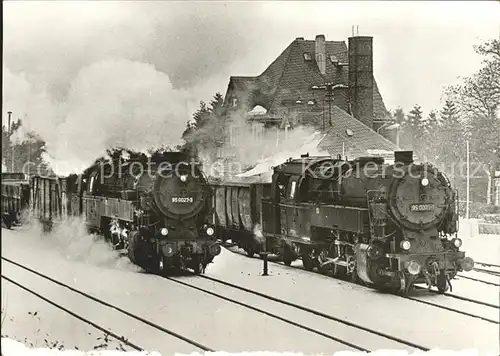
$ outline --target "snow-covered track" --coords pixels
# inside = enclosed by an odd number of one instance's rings
[[[488,317],[490,309],[500,309],[500,306],[486,302],[450,293],[446,293],[442,296],[436,291],[431,290],[427,292],[430,292],[434,298],[430,299],[420,296],[401,296],[401,298],[405,298],[417,302],[466,316],[483,320],[490,323],[499,324],[499,321]],[[296,269],[306,271],[302,267],[296,266],[287,266],[283,263],[278,261],[269,261],[270,264],[277,264],[292,269]],[[369,288],[367,286],[347,280],[342,279],[341,281],[350,284],[354,284]],[[228,250],[234,253],[247,256],[245,253],[238,251]],[[458,304],[453,302],[452,299],[457,299],[465,303]],[[416,287],[415,290],[422,290],[425,288],[420,287]],[[498,311],[496,311],[494,315],[498,315]]]
[[[2,256],[2,260],[39,277],[71,291],[97,303],[114,310],[129,317],[160,331],[192,345],[204,351],[214,351],[214,350],[204,345],[164,327],[145,319],[138,315],[134,314],[115,305],[98,298],[57,280],[51,277],[39,272],[12,260]],[[3,278],[13,283],[13,281],[2,275]],[[17,284],[20,287],[27,291],[28,288]],[[50,303],[49,299],[43,299]],[[44,296],[37,296],[40,297]]]
[[[466,276],[462,274],[457,274],[458,277],[465,279],[471,280],[476,282],[483,283],[489,285],[500,287],[500,284],[498,283],[487,281],[480,279],[467,276]]]
[[[14,281],[14,280],[7,277],[2,274],[1,277],[5,280],[40,299],[65,312],[75,318],[91,326],[107,335],[112,337],[138,351],[143,351],[145,350],[141,347],[125,338],[114,333],[108,329],[86,318],[79,314],[72,311],[42,295],[18,282]]]
[[[341,343],[360,351],[371,351],[375,349],[366,344],[361,345],[359,340],[377,339],[378,345],[387,345],[386,348],[409,347],[416,350],[430,350],[427,347],[396,337],[381,332],[325,313],[256,291],[206,275],[200,275],[195,277],[186,279],[169,277],[163,277],[169,280],[199,291],[216,297],[266,315],[297,327]],[[338,333],[332,330],[328,333],[320,330],[319,324],[322,323],[349,330],[345,335],[355,335],[354,340],[348,340],[337,337]],[[213,283],[204,283],[199,280],[211,281],[228,288],[223,291],[215,292]],[[231,298],[226,295],[234,295],[238,290],[245,293],[238,293],[239,299]],[[306,326],[305,319],[312,326]],[[287,314],[294,317],[283,317]]]

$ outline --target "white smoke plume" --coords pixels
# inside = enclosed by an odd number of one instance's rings
[[[260,224],[256,224],[254,227],[253,232],[255,238],[259,244],[264,245],[265,243],[265,238],[262,232],[262,227]]]
[[[317,147],[324,136],[313,127],[300,126],[290,129],[286,132],[281,128],[261,130],[254,124],[248,123],[245,119],[243,114],[232,116],[233,125],[237,125],[239,133],[238,138],[232,141],[226,138],[223,150],[227,163],[223,167],[217,162],[211,162],[209,152],[204,152],[200,155],[205,167],[212,167],[206,173],[216,178],[220,178],[229,180],[254,178],[258,175],[258,180],[263,182],[270,181],[272,174],[272,167],[280,164],[291,158],[298,159],[307,152],[310,156],[329,155],[327,151]]]
[[[191,115],[201,98],[212,96],[217,89],[204,87],[215,76],[219,76],[237,59],[245,55],[249,47],[249,38],[241,38],[237,30],[245,27],[255,10],[241,11],[246,5],[192,3],[60,2],[41,3],[33,2],[9,2],[4,8],[4,53],[3,107],[13,112],[13,120],[20,118],[28,131],[36,131],[47,144],[48,160],[54,165],[53,169],[60,174],[78,171],[104,154],[106,149],[121,146],[136,150],[176,145]]]
[[[109,243],[105,242],[102,237],[88,233],[83,219],[78,217],[73,217],[61,222],[56,223],[50,233],[42,233],[42,227],[38,220],[33,219],[29,225],[25,225],[23,229],[30,237],[35,239],[54,250],[58,251],[61,256],[66,259],[80,262],[95,266],[107,268],[134,271],[141,271],[141,268],[132,264],[126,256],[122,256],[115,250],[113,250]]]

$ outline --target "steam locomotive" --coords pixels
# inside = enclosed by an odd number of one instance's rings
[[[136,155],[125,161],[119,159],[98,162],[79,175],[72,175],[62,178],[50,178],[34,177],[32,181],[32,209],[34,216],[44,223],[50,229],[54,221],[69,216],[83,216],[90,231],[103,235],[117,249],[126,249],[130,260],[150,272],[166,272],[189,268],[198,274],[203,272],[207,266],[221,250],[214,234],[214,226],[209,223],[212,205],[211,191],[203,174],[198,165],[187,162],[187,157],[178,151],[152,155],[150,159],[143,155]]]
[[[415,284],[426,283],[429,289],[435,285],[441,294],[451,287],[450,281],[460,270],[471,271],[475,262],[459,249],[463,242],[456,236],[458,231],[457,196],[446,176],[430,164],[414,164],[412,151],[395,152],[395,164],[387,164],[381,157],[363,157],[350,161],[328,157],[304,157],[286,162],[274,168],[272,183],[258,188],[256,183],[245,185],[228,183],[216,187],[216,224],[218,233],[224,239],[230,236],[251,255],[264,250],[280,255],[287,266],[300,257],[306,270],[318,269],[331,272],[336,277],[347,278],[396,293],[407,294]],[[264,240],[255,236],[255,226],[260,226]]]

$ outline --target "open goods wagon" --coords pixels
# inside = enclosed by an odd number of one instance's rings
[[[1,201],[2,215],[2,220],[6,227],[10,229],[13,224],[19,224],[22,212],[29,207],[30,195],[29,180],[26,174],[22,173],[6,173],[2,172],[1,177],[1,183],[2,197]]]
[[[46,177],[36,176],[31,179],[31,210],[33,218],[39,220],[43,227],[44,231],[50,230],[54,224],[59,222],[68,216],[68,210],[70,202],[68,198],[67,182],[66,178]]]
[[[250,257],[264,249],[264,239],[260,230],[262,225],[262,215],[261,204],[262,198],[269,195],[271,184],[265,183],[254,183],[233,182],[229,183],[224,183],[212,184],[212,188],[214,192],[214,223],[216,227],[217,237],[225,241],[230,240],[243,249],[244,249]]]

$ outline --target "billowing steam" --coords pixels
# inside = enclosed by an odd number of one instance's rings
[[[47,234],[41,234],[41,227],[37,220],[33,220],[29,226],[25,227],[29,236],[34,239],[50,248],[59,252],[62,257],[66,259],[100,267],[133,271],[140,271],[141,269],[130,262],[126,256],[122,256],[100,237],[96,235],[91,235],[87,232],[84,221],[80,218],[71,218],[59,224],[54,225],[53,230]]]
[[[283,129],[270,129],[262,130],[257,125],[247,123],[242,115],[233,118],[233,123],[238,123],[239,137],[232,141],[226,138],[223,150],[226,162],[223,166],[219,161],[212,161],[209,154],[202,152],[200,158],[203,162],[207,174],[212,177],[227,180],[231,180],[252,178],[254,181],[257,176],[259,181],[270,181],[273,167],[284,162],[290,158],[299,159],[301,155],[309,153],[310,156],[324,155],[329,156],[328,152],[318,147],[323,135],[312,127],[299,126],[285,132]]]
[[[188,3],[130,3],[58,2],[48,3],[24,2],[10,2],[4,9],[4,57],[3,110],[13,112],[13,120],[23,119],[24,131],[36,131],[47,144],[48,157],[56,172],[61,174],[80,170],[104,154],[106,149],[121,146],[136,150],[161,146],[176,146],[187,122],[201,99],[211,96],[222,88],[206,87],[213,77],[228,77],[231,64],[238,58],[243,58],[249,46],[250,37],[241,38],[237,29],[245,27],[255,10],[241,11],[247,5]]]
[[[258,243],[262,245],[265,244],[265,238],[262,232],[262,228],[260,224],[256,224],[253,230],[254,236]]]
[[[108,149],[116,147],[126,147],[133,150],[143,150],[154,147],[170,146],[180,144],[180,138],[189,117],[186,106],[186,97],[183,92],[173,89],[167,75],[156,71],[152,65],[120,59],[97,62],[83,69],[72,82],[66,102],[58,105],[50,105],[50,101],[42,94],[34,94],[26,83],[20,89],[27,95],[20,95],[14,98],[17,105],[12,104],[10,91],[6,99],[10,106],[25,106],[28,117],[43,117],[45,120],[29,120],[30,128],[43,137],[50,156],[53,170],[60,174],[77,171],[91,163]],[[18,79],[10,73],[6,79],[15,88]],[[28,102],[18,102],[26,97]]]

